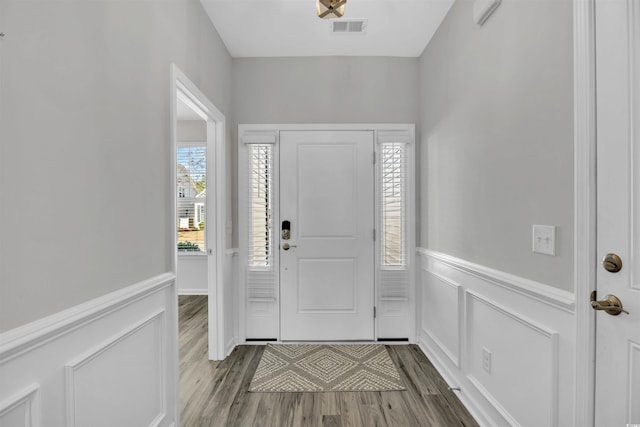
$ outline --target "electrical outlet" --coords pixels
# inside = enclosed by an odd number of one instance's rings
[[[491,353],[487,348],[483,347],[482,348],[482,364],[483,368],[486,372],[490,374],[491,372]]]

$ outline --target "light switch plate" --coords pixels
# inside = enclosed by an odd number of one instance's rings
[[[548,225],[537,225],[533,224],[533,252],[548,255],[555,256],[555,241],[556,227]]]

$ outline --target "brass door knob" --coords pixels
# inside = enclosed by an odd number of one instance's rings
[[[609,253],[603,258],[602,263],[603,267],[609,272],[615,273],[621,270],[623,265],[621,258],[617,254]]]
[[[623,312],[629,315],[629,311],[623,309],[622,303],[618,297],[614,295],[605,295],[604,300],[598,300],[592,299],[591,305],[594,310],[603,310],[608,314],[616,316]]]

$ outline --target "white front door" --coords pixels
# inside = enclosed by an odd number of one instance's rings
[[[627,314],[615,308],[598,311],[596,316],[596,375],[595,426],[620,426],[640,424],[640,2],[636,0],[596,0],[597,115],[597,255],[601,261],[609,254],[616,254],[622,263],[619,272],[608,271],[618,262],[612,256],[597,267],[597,299],[604,302],[599,304],[613,306],[618,303],[606,295],[616,295]]]
[[[282,131],[280,135],[280,246],[281,340],[300,340],[374,340],[374,243],[373,239],[374,219],[374,206],[373,131]],[[283,221],[289,222],[290,239],[283,239]]]

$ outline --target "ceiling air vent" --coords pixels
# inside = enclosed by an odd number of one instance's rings
[[[332,23],[332,33],[338,34],[355,33],[363,33],[366,28],[366,20],[333,20]]]

